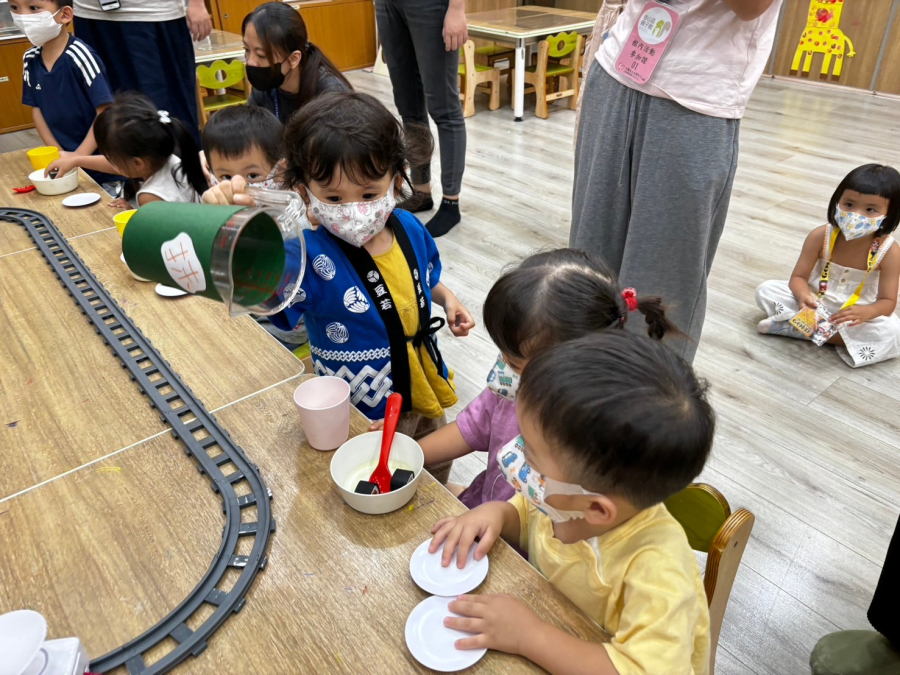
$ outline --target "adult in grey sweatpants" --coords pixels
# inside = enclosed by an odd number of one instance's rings
[[[668,307],[671,320],[691,339],[672,341],[670,345],[688,361],[693,360],[705,316],[707,279],[726,219],[738,155],[739,120],[714,117],[694,112],[668,99],[651,96],[621,84],[594,61],[586,79],[582,103],[583,113],[577,136],[570,246],[600,254],[619,274],[622,285],[635,287],[639,295],[660,295]]]
[[[442,171],[441,179],[443,198],[439,211],[427,226],[433,236],[442,236],[460,221],[458,200],[465,163],[466,129],[459,94],[458,74],[459,50],[467,39],[464,0],[375,0],[376,19],[384,56],[391,79],[395,104],[404,124],[428,124],[429,114],[437,126]],[[418,192],[430,192],[430,166],[412,167],[412,180]]]

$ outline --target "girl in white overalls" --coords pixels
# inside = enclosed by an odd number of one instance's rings
[[[756,302],[769,316],[758,324],[759,332],[803,339],[810,337],[790,321],[803,310],[821,307],[830,314],[829,321],[840,329],[827,342],[836,345],[841,358],[852,367],[869,365],[900,355],[900,319],[895,315],[900,281],[900,249],[891,235],[900,220],[900,173],[893,167],[869,164],[852,170],[838,186],[829,204],[828,224],[817,228],[807,237],[789,282],[765,281],[756,290]]]

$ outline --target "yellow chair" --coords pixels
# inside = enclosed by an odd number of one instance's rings
[[[665,506],[684,529],[692,549],[707,553],[707,560],[704,579],[710,617],[710,675],[714,673],[716,649],[729,596],[746,546],[755,521],[753,514],[743,508],[733,513],[725,497],[711,485],[696,483],[666,500]]]
[[[246,104],[250,94],[250,86],[247,80],[244,65],[241,61],[237,60],[228,63],[222,60],[217,60],[209,65],[199,65],[196,70],[197,76],[197,92],[198,108],[201,129],[205,127],[211,113],[217,110],[227,107]],[[216,90],[226,90],[242,83],[244,97],[232,93],[216,94]]]
[[[549,103],[558,99],[570,97],[569,108],[573,110],[577,109],[577,97],[579,89],[580,63],[584,42],[583,37],[575,32],[571,32],[549,37],[539,42],[536,64],[525,67],[525,93],[537,93],[536,115],[546,120],[549,116]],[[549,88],[547,83],[551,78],[553,82]],[[510,80],[515,82],[515,71]]]
[[[489,110],[497,110],[500,105],[500,70],[475,63],[475,49],[474,42],[469,39],[461,50],[463,59],[459,66],[458,70],[460,81],[460,99],[464,102],[463,111],[464,117],[472,117],[475,113],[474,96],[478,86],[485,85],[491,85],[490,95]]]

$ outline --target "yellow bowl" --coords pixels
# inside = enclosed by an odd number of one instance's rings
[[[136,209],[116,213],[113,218],[115,224],[121,237],[123,236],[126,227],[130,219],[136,211]]]
[[[44,169],[54,161],[60,158],[59,149],[51,146],[43,146],[28,151],[27,155],[31,162],[35,170]]]

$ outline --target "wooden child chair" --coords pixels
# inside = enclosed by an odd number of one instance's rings
[[[464,117],[472,117],[475,113],[474,96],[478,86],[487,84],[491,86],[489,108],[491,110],[497,110],[500,105],[500,70],[487,66],[475,63],[475,49],[474,42],[469,39],[461,50],[464,59],[459,65],[458,71],[460,80],[460,99],[464,102],[463,111]]]
[[[666,500],[665,506],[685,530],[689,543],[694,550],[704,552],[708,554],[704,578],[704,584],[708,602],[710,621],[710,675],[714,674],[716,649],[726,607],[737,572],[755,520],[753,514],[742,508],[733,513],[725,497],[711,485],[695,483]]]
[[[580,83],[579,79],[584,41],[582,35],[572,32],[549,37],[539,42],[536,64],[525,67],[525,93],[537,93],[536,115],[546,120],[549,116],[549,103],[558,99],[570,97],[569,108],[573,110],[577,109],[577,100]],[[548,81],[553,78],[553,86],[548,88]],[[510,79],[515,82],[515,72]]]
[[[246,104],[250,94],[250,86],[247,80],[244,65],[241,61],[237,60],[228,63],[222,60],[217,60],[209,65],[199,65],[196,70],[197,76],[197,92],[198,108],[201,130],[205,127],[211,113],[217,110],[227,107]],[[216,94],[216,90],[226,90],[240,83],[243,87],[244,97],[232,93]]]
[[[515,48],[510,45],[494,44],[476,48],[475,51],[476,59],[483,59],[489,67],[496,67],[496,63],[500,61],[506,61],[506,68],[499,68],[501,78],[505,75],[512,73],[513,67],[515,60]]]

